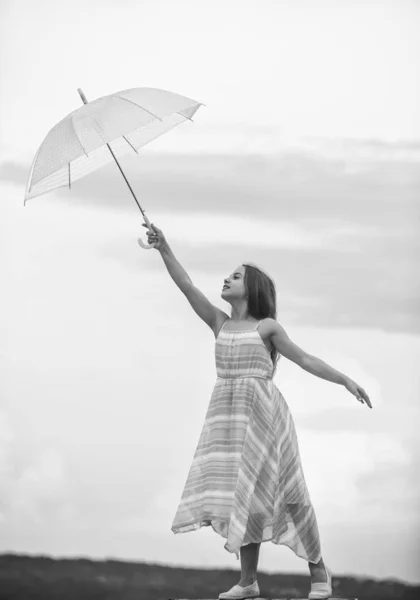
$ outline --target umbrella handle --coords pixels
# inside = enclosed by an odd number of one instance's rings
[[[140,246],[144,249],[151,249],[155,247],[156,246],[156,242],[152,244],[148,244],[144,242],[139,238],[138,237],[138,242]],[[152,226],[150,221],[145,213],[145,211],[142,212],[144,220],[149,230],[149,231],[153,232]]]

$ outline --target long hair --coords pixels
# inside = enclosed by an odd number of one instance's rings
[[[256,266],[248,263],[241,265],[245,267],[244,285],[248,296],[248,313],[257,320],[261,320],[269,317],[277,320],[276,288],[274,281],[266,273]],[[270,353],[273,365],[273,374],[275,370],[280,356],[276,348],[273,348]]]

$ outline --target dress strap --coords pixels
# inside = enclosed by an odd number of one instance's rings
[[[225,319],[219,331],[219,333],[223,330],[225,325],[227,322],[228,321],[231,319],[229,317]]]

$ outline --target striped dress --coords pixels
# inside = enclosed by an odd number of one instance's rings
[[[228,331],[224,329],[227,319],[221,329],[215,343],[215,354],[217,377],[201,433],[177,511],[171,529],[175,534],[196,530],[204,526],[212,526],[213,530],[227,540],[223,548],[239,557],[239,548],[253,542],[269,541],[290,547],[297,556],[316,563],[321,559],[320,541],[316,518],[303,473],[294,423],[287,403],[273,381],[273,366],[270,354],[258,331],[259,321],[252,329],[244,331]]]

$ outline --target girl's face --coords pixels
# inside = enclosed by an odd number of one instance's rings
[[[241,266],[237,267],[229,277],[224,280],[224,284],[221,295],[225,300],[232,299],[242,299],[246,296],[246,291],[244,283],[245,272],[245,268],[242,264]]]

